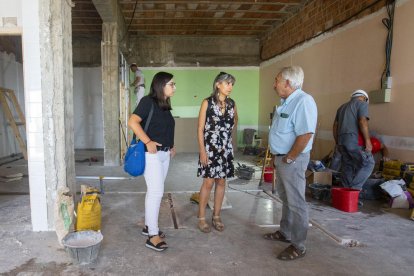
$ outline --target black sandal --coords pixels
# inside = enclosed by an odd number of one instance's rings
[[[291,241],[285,238],[283,234],[279,231],[277,231],[273,233],[268,233],[263,235],[264,239],[268,240],[279,241],[287,243],[290,243]]]
[[[145,236],[148,236],[149,234],[148,230],[148,226],[145,226],[142,230],[141,234]],[[160,238],[165,238],[166,236],[164,232],[160,231],[159,230],[158,236],[160,236]]]
[[[297,259],[302,257],[306,254],[306,250],[301,251],[294,246],[292,245],[291,245],[288,247],[277,256],[278,259],[288,261]]]
[[[145,246],[156,251],[160,252],[166,250],[168,247],[166,242],[162,241],[156,244],[153,244],[150,239],[156,236],[150,236],[149,237],[146,242],[146,244]],[[155,235],[157,236],[159,235]]]

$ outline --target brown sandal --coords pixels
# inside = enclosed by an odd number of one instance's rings
[[[224,225],[221,220],[220,216],[213,216],[212,219],[212,224],[214,228],[218,231],[220,231],[220,232],[224,230]]]
[[[208,233],[211,232],[211,228],[210,228],[209,224],[206,223],[206,221],[205,217],[201,217],[203,218],[198,218],[199,221],[198,226],[199,230],[204,233]]]
[[[301,251],[294,246],[292,245],[289,246],[276,257],[280,260],[287,260],[285,261],[294,260],[302,257],[306,254],[306,250]]]
[[[277,231],[273,233],[268,233],[263,235],[264,239],[268,240],[279,241],[283,242],[290,243],[290,240],[286,239],[283,234],[279,231]]]

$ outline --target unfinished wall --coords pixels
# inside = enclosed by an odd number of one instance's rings
[[[386,15],[384,8],[378,12],[353,22],[333,32],[322,36],[271,60],[262,63],[260,73],[260,86],[259,121],[262,132],[268,132],[269,121],[268,116],[275,104],[279,104],[279,100],[272,88],[275,75],[283,66],[294,64],[302,66],[305,72],[304,90],[313,95],[318,106],[320,126],[315,144],[314,157],[319,158],[329,152],[333,147],[332,125],[337,108],[343,103],[349,100],[350,93],[359,88],[369,91],[379,89],[381,75],[384,67],[386,30],[381,21]],[[370,104],[371,128],[384,135],[384,142],[390,149],[390,157],[408,161],[414,161],[414,125],[412,121],[412,104],[414,100],[414,80],[412,76],[414,69],[414,60],[412,26],[414,26],[414,1],[398,1],[395,13],[394,30],[394,39],[392,52],[391,69],[393,80],[391,103],[375,104]]]
[[[88,149],[103,148],[103,131],[102,108],[102,76],[101,67],[91,67],[85,68],[75,67],[73,83],[74,87],[74,122],[75,144],[75,149]]]
[[[95,36],[81,37],[73,37],[72,43],[73,55],[73,67],[94,67],[101,66],[101,42],[102,40],[100,36]]]
[[[17,62],[14,55],[3,52],[0,52],[0,87],[14,90],[14,92],[17,98],[22,111],[25,111],[24,95],[23,76],[23,68],[21,63]],[[0,158],[21,152],[18,143],[10,126],[8,126],[3,110],[0,104]],[[21,133],[23,139],[26,139],[26,134],[22,127],[18,127],[22,130]],[[16,121],[20,121],[18,118],[16,112],[15,114]]]
[[[129,54],[125,55],[129,63],[136,62],[139,66],[150,67],[166,66],[170,67],[179,66],[256,66],[260,63],[259,56],[259,42],[256,38],[238,37],[207,37],[189,37],[184,36],[180,37],[131,37],[130,43]]]
[[[386,0],[333,0],[329,1],[323,0],[314,0],[308,2],[301,11],[278,27],[271,31],[262,38],[261,45],[262,45],[260,57],[265,60],[276,56],[300,44],[317,36],[327,30],[331,31],[355,19],[361,18],[378,10],[384,6]]]

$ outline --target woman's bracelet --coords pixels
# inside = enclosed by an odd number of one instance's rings
[[[150,142],[152,141],[150,139],[149,141],[144,144],[146,145]]]

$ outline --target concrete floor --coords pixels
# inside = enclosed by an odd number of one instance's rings
[[[223,211],[222,218],[226,228],[224,232],[201,233],[197,228],[197,206],[189,201],[192,192],[199,190],[201,180],[196,177],[197,154],[178,154],[172,161],[166,184],[166,193],[162,203],[160,215],[160,228],[166,232],[169,249],[160,253],[150,250],[144,246],[146,238],[140,234],[143,225],[145,188],[144,178],[120,180],[104,179],[104,193],[102,197],[102,232],[104,236],[97,262],[89,265],[75,265],[68,254],[59,246],[54,232],[31,232],[31,226],[27,176],[19,181],[0,183],[0,274],[9,275],[239,275],[410,275],[413,270],[414,222],[408,219],[409,210],[387,209],[383,202],[366,201],[360,212],[354,213],[341,212],[322,202],[309,198],[310,219],[313,224],[309,231],[307,244],[308,252],[305,258],[290,262],[276,260],[275,255],[287,246],[283,243],[267,241],[262,238],[263,234],[274,229],[279,224],[281,205],[277,197],[258,189],[259,172],[255,172],[255,179],[250,181],[237,179],[230,180],[227,197],[233,207]],[[120,167],[102,167],[102,151],[84,151],[76,153],[76,160],[82,160],[95,155],[100,162],[75,163],[77,176],[127,176]],[[27,164],[22,159],[0,166],[0,176],[20,172],[27,174]],[[252,164],[253,157],[240,155],[235,160],[245,164]],[[77,184],[83,183],[99,187],[99,181],[79,178]],[[341,245],[349,239],[355,241],[356,247]],[[171,204],[176,216],[176,228],[172,217]],[[269,184],[265,184],[264,189],[269,190]]]

